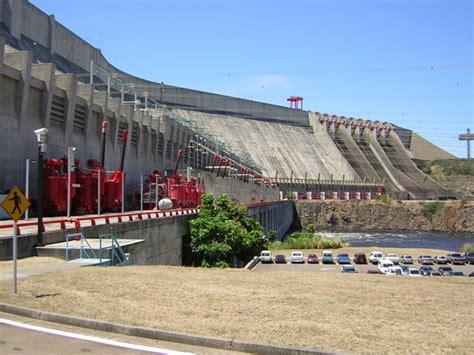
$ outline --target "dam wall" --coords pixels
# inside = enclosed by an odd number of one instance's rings
[[[0,0],[0,22],[4,27],[4,32],[0,31],[0,36],[6,36],[8,44],[19,50],[29,50],[33,52],[33,62],[50,62],[56,64],[59,69],[69,73],[82,74],[90,72],[91,60],[97,68],[110,73],[116,73],[130,84],[134,84],[137,89],[148,92],[150,97],[161,104],[169,105],[212,113],[223,113],[250,118],[284,122],[302,126],[308,126],[307,112],[300,110],[243,99],[231,97],[154,82],[130,75],[110,64],[98,48],[94,47],[57,21],[53,15],[47,15],[27,0]]]

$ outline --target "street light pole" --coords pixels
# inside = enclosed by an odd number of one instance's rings
[[[70,218],[71,214],[71,189],[72,191],[71,176],[72,170],[74,166],[74,159],[75,161],[74,153],[77,149],[74,147],[68,147],[67,154],[67,217]]]
[[[44,245],[43,236],[44,227],[43,220],[43,157],[46,152],[47,148],[47,143],[48,128],[42,128],[34,131],[37,136],[38,146],[38,182],[37,180],[38,188],[37,211],[37,223],[38,245]]]

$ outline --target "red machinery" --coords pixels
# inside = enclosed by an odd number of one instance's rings
[[[80,171],[77,174],[77,181],[80,187],[76,197],[73,201],[73,208],[75,212],[79,214],[92,213],[97,211],[97,204],[99,177],[100,175],[100,190],[101,210],[105,205],[105,188],[106,174],[105,169],[103,169],[98,161],[90,159],[87,163],[89,171],[85,173]]]
[[[128,130],[124,130],[122,136],[123,142],[123,148],[120,169],[114,172],[110,178],[105,181],[105,203],[104,207],[106,211],[116,212],[120,210],[122,205],[122,200],[123,186],[125,183],[125,175],[123,171],[126,148],[126,142],[128,138]]]
[[[65,213],[67,209],[67,175],[64,170],[66,163],[64,160],[52,159],[47,159],[43,161],[44,185],[44,210],[46,215],[60,215]],[[73,187],[76,179],[75,174],[71,174],[72,185]],[[74,186],[71,190],[71,196],[74,197],[76,193]]]
[[[156,170],[148,176],[148,191],[144,195],[144,201],[149,209],[156,208],[156,201],[165,198],[171,199],[174,208],[183,208],[196,207],[199,205],[201,196],[204,192],[204,185],[199,182],[194,176],[189,178],[182,174],[178,174],[177,172],[179,164],[184,154],[182,150],[179,150],[177,154],[178,160],[174,172],[167,180],[163,180],[159,172]]]

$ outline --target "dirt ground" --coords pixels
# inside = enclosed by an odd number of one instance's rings
[[[472,331],[474,278],[392,278],[381,275],[352,275],[298,272],[289,272],[206,269],[158,266],[132,266],[128,267],[87,267],[72,271],[66,271],[29,277],[19,281],[19,295],[10,295],[10,282],[0,282],[0,302],[46,311],[125,324],[264,343],[278,344],[345,352],[372,352],[471,353],[474,346]]]

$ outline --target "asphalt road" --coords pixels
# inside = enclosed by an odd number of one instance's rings
[[[305,262],[304,264],[292,264],[288,262],[284,264],[267,263],[267,264],[258,263],[251,271],[294,271],[317,272],[341,272],[341,265],[335,264],[309,264]],[[463,271],[466,275],[474,271],[474,265],[455,265],[447,264],[454,270],[459,271]],[[359,273],[367,273],[368,269],[377,270],[377,265],[367,264],[352,264]],[[412,265],[407,265],[410,267],[419,268],[422,266],[416,262]],[[429,265],[435,270],[441,265],[433,264],[435,265]]]
[[[0,354],[39,354],[57,355],[70,354],[128,354],[168,354],[172,355],[197,354],[210,354],[214,355],[227,354],[239,354],[235,352],[230,352],[226,350],[221,350],[155,340],[93,330],[37,320],[5,313],[0,313]]]

